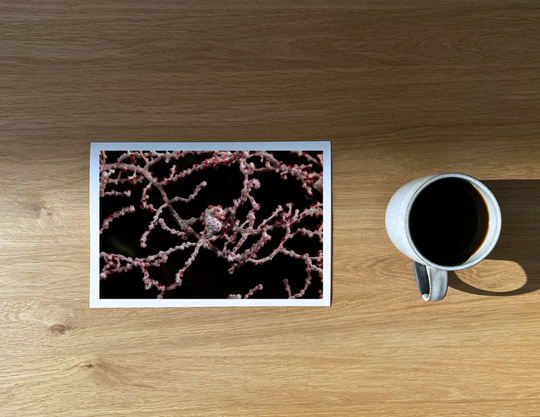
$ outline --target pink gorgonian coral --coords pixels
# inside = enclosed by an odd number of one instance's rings
[[[323,298],[323,153],[315,151],[139,151],[103,151],[99,152],[100,262],[100,298],[165,298],[188,299],[240,298]]]

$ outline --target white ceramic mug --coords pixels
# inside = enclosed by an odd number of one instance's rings
[[[392,197],[387,207],[385,220],[387,232],[393,244],[404,254],[413,260],[413,266],[418,286],[423,299],[427,301],[438,301],[445,297],[447,290],[447,279],[448,271],[455,271],[470,267],[480,262],[492,251],[499,237],[501,228],[501,213],[497,200],[488,188],[475,178],[463,174],[453,173],[442,173],[425,176],[411,181],[400,188]],[[427,251],[418,249],[420,240],[414,238],[416,231],[411,232],[411,221],[414,217],[413,229],[417,229],[423,220],[419,215],[420,205],[424,206],[423,216],[431,210],[435,216],[441,202],[436,200],[445,194],[444,184],[454,183],[462,183],[466,187],[472,186],[483,201],[487,214],[487,219],[483,220],[485,232],[482,238],[476,238],[479,244],[466,258],[455,264],[450,264],[434,261],[435,257],[426,255]],[[459,210],[448,211],[439,210],[459,224],[460,218]],[[436,235],[432,238],[434,246],[448,237]],[[439,188],[439,194],[434,194],[433,190]],[[433,206],[426,211],[427,203]],[[441,183],[443,179],[447,181]]]

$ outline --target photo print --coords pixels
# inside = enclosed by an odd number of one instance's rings
[[[90,183],[91,249],[90,307],[280,306],[330,306],[331,224],[330,142],[251,142],[247,143],[92,143]]]

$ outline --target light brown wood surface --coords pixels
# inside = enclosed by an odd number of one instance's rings
[[[0,2],[0,416],[540,416],[540,4],[536,1],[315,0],[311,1],[12,1]],[[91,141],[268,141],[331,140],[333,156],[333,306],[313,308],[89,309],[89,149]],[[434,172],[463,172],[485,181],[498,198],[504,218],[500,242],[489,258],[472,269],[452,274],[447,298],[439,303],[424,303],[417,290],[410,261],[392,246],[384,227],[385,208],[392,194],[407,181]]]

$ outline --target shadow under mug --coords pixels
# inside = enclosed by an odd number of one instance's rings
[[[417,178],[402,186],[392,197],[387,207],[385,219],[387,233],[393,243],[399,250],[413,261],[413,267],[419,289],[423,299],[427,301],[439,301],[445,297],[448,286],[448,271],[457,271],[476,265],[488,255],[496,245],[501,229],[501,213],[498,202],[490,190],[478,180],[467,175],[456,173],[440,173]],[[416,202],[421,200],[424,207],[422,214],[433,214],[436,218],[439,210],[443,214],[438,217],[448,216],[449,224],[456,224],[459,229],[466,220],[459,218],[464,214],[459,210],[447,209],[441,211],[441,204],[445,203],[444,198],[440,201],[440,197],[445,195],[444,187],[440,186],[438,193],[429,192],[439,185],[443,185],[437,181],[453,179],[476,191],[483,202],[485,215],[485,228],[477,246],[467,254],[465,259],[461,259],[456,263],[439,262],[434,258],[426,255],[426,251],[419,250],[419,241],[414,238],[411,229],[412,212]],[[449,236],[439,235],[430,237],[438,243],[449,240]],[[422,217],[416,219],[414,227],[422,227]],[[424,244],[430,245],[429,239]],[[447,220],[438,218],[439,222]]]

